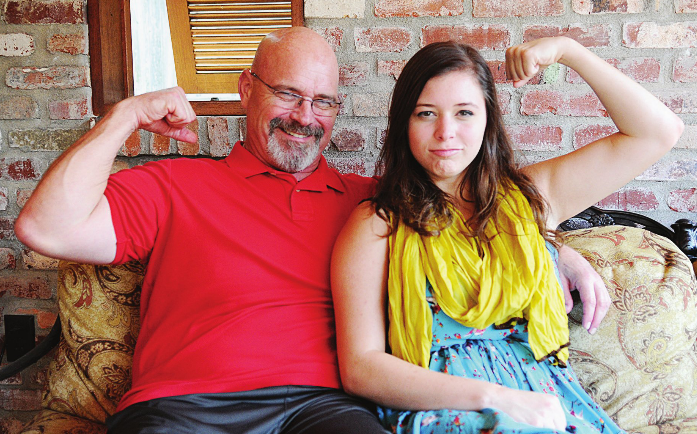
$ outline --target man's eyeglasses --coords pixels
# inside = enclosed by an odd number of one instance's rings
[[[318,116],[332,116],[336,114],[340,108],[341,102],[327,99],[313,99],[309,97],[302,96],[292,92],[276,89],[265,82],[255,73],[250,71],[251,75],[262,83],[271,90],[274,95],[278,100],[277,106],[287,109],[293,110],[301,106],[303,101],[309,101],[314,114]]]

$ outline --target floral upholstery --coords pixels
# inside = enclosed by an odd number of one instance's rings
[[[620,226],[609,226],[572,231],[565,234],[566,243],[586,257],[603,278],[612,299],[612,304],[597,333],[591,337],[581,326],[582,309],[577,305],[570,315],[571,348],[570,363],[584,387],[618,424],[626,430],[644,433],[697,433],[697,302],[695,280],[692,265],[671,241],[642,229]]]
[[[579,230],[565,233],[566,243],[583,254],[599,272],[607,284],[613,303],[598,332],[592,336],[580,327],[581,311],[579,303],[570,315],[571,337],[571,363],[581,382],[589,392],[624,429],[644,433],[697,433],[697,350],[694,345],[697,334],[697,301],[694,276],[690,262],[671,242],[641,229],[615,226]],[[130,386],[131,358],[139,330],[139,300],[145,266],[135,262],[119,266],[100,266],[63,262],[59,272],[58,295],[63,334],[58,351],[49,368],[49,381],[43,397],[44,410],[24,429],[23,433],[69,433],[80,434],[105,433],[104,419],[114,412],[120,398]]]

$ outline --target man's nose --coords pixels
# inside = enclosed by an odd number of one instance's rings
[[[290,117],[294,120],[302,125],[309,125],[314,119],[314,114],[312,110],[312,104],[311,100],[304,98],[298,101],[298,105],[291,113]]]

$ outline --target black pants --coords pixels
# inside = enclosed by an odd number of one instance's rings
[[[106,423],[109,434],[202,433],[292,434],[317,434],[321,433],[354,434],[388,433],[381,426],[373,411],[373,405],[335,389],[304,386],[281,386],[243,392],[214,394],[199,394],[160,398],[134,404],[107,419]]]

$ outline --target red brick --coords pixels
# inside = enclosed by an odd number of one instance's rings
[[[655,195],[652,191],[645,189],[633,188],[628,188],[619,191],[607,197],[598,203],[598,207],[623,210],[628,211],[649,211],[658,209],[659,204]]]
[[[669,108],[676,113],[697,113],[697,92],[693,91],[679,91],[675,92],[654,92],[654,94]]]
[[[51,299],[52,293],[46,276],[39,276],[31,277],[15,275],[0,276],[0,297],[6,294],[15,297],[34,299]]]
[[[85,35],[81,32],[76,34],[55,34],[48,39],[47,47],[50,52],[55,53],[61,52],[73,55],[83,54],[87,54],[87,45]]]
[[[0,34],[0,56],[16,56],[21,57],[30,55],[35,52],[34,40],[32,36],[24,33],[8,33],[4,34]]]
[[[500,110],[503,115],[510,114],[512,113],[511,105],[512,97],[511,93],[506,90],[497,91],[497,95],[499,103]]]
[[[232,148],[229,135],[229,129],[227,119],[223,117],[210,117],[207,121],[208,136],[210,144],[210,155],[214,157],[224,157],[228,155]]]
[[[59,260],[54,258],[47,257],[36,252],[24,249],[22,252],[22,256],[23,268],[28,269],[53,270],[58,269]]]
[[[33,192],[33,189],[18,189],[16,193],[17,204],[21,209],[25,205],[27,201]]]
[[[0,269],[16,269],[16,255],[14,250],[9,248],[0,248]]]
[[[412,37],[408,29],[395,27],[384,27],[380,28],[354,28],[354,40],[357,52],[400,52],[406,49],[412,43]]]
[[[697,160],[693,159],[688,159],[673,161],[667,161],[664,159],[653,165],[637,178],[638,180],[661,181],[666,181],[687,180],[693,182],[697,179]]]
[[[558,91],[531,91],[524,94],[521,100],[521,113],[525,115],[538,115],[546,113],[550,113],[561,116],[608,116],[606,111],[596,96],[592,93],[581,94]]]
[[[151,136],[150,147],[150,152],[155,155],[165,155],[170,154],[170,138],[162,135],[153,133]]]
[[[10,411],[32,411],[41,409],[41,392],[37,390],[7,389],[0,389],[0,408]]]
[[[365,176],[372,176],[373,169],[368,162],[361,158],[355,157],[357,158],[327,158],[328,167],[335,169],[341,173],[354,173]]]
[[[389,75],[396,79],[398,78],[407,61],[405,60],[378,60],[377,67],[377,72],[378,76]]]
[[[6,187],[0,187],[0,211],[3,211],[7,210],[8,202],[8,191]]]
[[[6,84],[11,88],[27,90],[34,89],[64,89],[86,87],[90,86],[90,81],[89,68],[85,66],[54,66],[50,67],[13,67],[8,69],[6,76]]]
[[[244,141],[247,127],[246,129],[246,117],[238,117],[237,120],[238,126],[238,130],[240,134],[240,140]],[[339,114],[345,114],[344,112],[346,104],[343,104]],[[340,95],[342,101],[345,101],[346,95]]]
[[[677,13],[686,13],[697,12],[697,1],[693,0],[675,0],[675,9]]]
[[[131,157],[139,155],[141,151],[141,135],[140,130],[134,130],[125,141],[120,151],[124,156]]]
[[[605,13],[639,13],[644,11],[643,1],[629,0],[607,0],[603,1],[583,0],[573,0],[572,7],[575,12],[583,15]]]
[[[189,155],[187,156],[197,155],[200,151],[200,147],[198,139],[196,143],[190,143],[182,141],[176,141],[178,153],[181,155]],[[187,124],[187,129],[194,132],[198,136],[198,132],[199,126],[198,119],[196,119],[188,125]]]
[[[537,0],[473,0],[473,16],[479,18],[504,17],[543,16],[559,16],[564,14],[564,6],[562,0],[547,0],[543,1]]]
[[[85,2],[82,0],[56,0],[50,1],[28,0],[7,0],[5,7],[5,21],[9,24],[83,24],[85,21],[83,6]]]
[[[85,119],[91,112],[91,102],[86,98],[79,98],[81,99],[76,99],[56,101],[50,101],[48,105],[49,111],[49,118],[54,120],[73,119]]]
[[[42,329],[50,329],[55,322],[58,316],[55,312],[46,311],[38,309],[17,309],[17,314],[35,315],[38,327]]]
[[[556,26],[533,26],[529,27],[524,30],[523,40],[526,42],[544,37],[561,36],[565,36],[575,40],[583,45],[587,47],[606,47],[610,45],[610,27],[606,25],[595,25],[588,28],[580,25],[574,26],[569,26],[564,28]]]
[[[15,239],[14,226],[14,219],[7,217],[0,217],[0,240],[5,239]]]
[[[440,26],[425,26],[422,31],[421,44],[422,47],[431,43],[451,40],[469,45],[478,50],[505,50],[510,44],[510,32],[505,26],[493,25],[476,27],[452,26],[438,25]]]
[[[674,65],[673,74],[673,80],[677,82],[687,82],[685,83],[697,82],[697,56],[678,57]]]
[[[386,94],[357,94],[359,93],[353,95],[353,115],[363,117],[380,117],[387,116],[390,96]]]
[[[351,63],[339,65],[339,85],[342,86],[365,84],[367,80],[367,75],[369,72],[369,64],[366,62],[353,62]]]
[[[375,15],[380,18],[395,17],[410,17],[433,16],[455,16],[462,15],[464,11],[464,6],[462,0],[377,0],[375,8]]]
[[[561,149],[562,145],[562,138],[563,132],[561,128],[556,126],[520,125],[512,125],[507,127],[507,131],[511,139],[515,149],[526,151],[557,151]]]
[[[626,75],[638,82],[658,82],[660,74],[661,65],[659,60],[654,58],[631,58],[623,60],[611,59],[604,59],[610,64],[617,68]],[[570,83],[584,83],[584,81],[576,71],[569,69],[567,80]]]
[[[363,149],[365,144],[365,139],[364,135],[360,130],[352,129],[339,129],[333,133],[332,141],[339,151],[359,151]]]
[[[336,51],[340,48],[343,35],[343,30],[337,26],[332,28],[314,28],[312,29],[325,38],[328,44]]]
[[[25,423],[18,420],[12,417],[7,417],[0,420],[0,433],[7,434],[20,434],[23,429]]]
[[[21,160],[2,158],[0,160],[0,179],[20,181],[23,180],[38,180],[41,175],[34,162],[32,159]]]
[[[671,191],[667,200],[669,208],[674,211],[681,212],[697,212],[697,188],[692,188],[688,189]]]
[[[628,47],[633,48],[668,48],[697,47],[697,23],[691,22],[682,22],[669,24],[661,26],[654,22],[639,22],[637,23],[628,23],[624,25],[623,34],[623,44]]]
[[[12,97],[0,98],[0,119],[7,120],[15,120],[36,118],[38,113],[38,105],[31,97],[25,96],[16,96]]]
[[[613,125],[592,125],[590,126],[585,126],[577,128],[574,133],[574,149],[578,149],[594,141],[612,134],[619,130]]]

